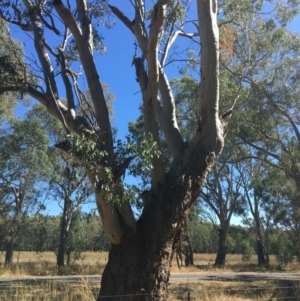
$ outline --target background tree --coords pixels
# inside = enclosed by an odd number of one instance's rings
[[[218,250],[215,262],[215,265],[223,265],[225,264],[227,249],[227,239],[230,222],[233,215],[236,210],[237,206],[242,200],[242,175],[239,173],[237,168],[232,164],[227,164],[228,159],[223,161],[220,160],[214,167],[213,171],[208,178],[200,197],[201,202],[207,205],[210,210],[212,210],[218,219],[220,226],[216,231],[219,239],[219,243]]]
[[[283,184],[285,180],[279,177],[278,171],[261,160],[248,159],[250,160],[244,162],[245,167],[243,170],[242,175],[245,203],[241,204],[239,210],[244,223],[255,233],[256,239],[256,250],[258,258],[258,265],[269,265],[269,251],[270,253],[269,237],[274,225],[274,219],[278,214],[281,207],[280,200],[279,186]]]
[[[265,162],[278,168],[278,172],[283,171],[286,175],[286,181],[294,181],[299,190],[299,119],[298,115],[299,107],[299,59],[298,53],[300,45],[298,35],[289,31],[284,27],[298,11],[298,1],[293,2],[294,8],[291,2],[285,2],[269,3],[276,13],[272,18],[266,14],[263,18],[256,14],[258,6],[263,4],[258,1],[251,3],[243,0],[243,5],[247,3],[249,9],[243,16],[239,14],[240,5],[233,18],[232,11],[228,10],[225,19],[229,22],[225,24],[230,27],[234,33],[235,39],[235,46],[231,60],[222,59],[221,65],[226,69],[233,78],[238,77],[242,79],[244,94],[237,104],[235,113],[242,122],[232,129],[233,134],[237,137],[237,145],[248,145],[250,149],[248,153],[244,153],[244,157],[251,157]]]
[[[24,226],[25,219],[29,214],[32,215],[44,208],[42,200],[44,192],[42,183],[49,171],[49,162],[47,154],[48,148],[48,139],[46,134],[41,127],[39,120],[30,119],[20,120],[15,120],[11,121],[10,126],[1,137],[0,150],[0,166],[1,174],[0,179],[2,211],[1,211],[3,224],[2,228],[5,234],[4,241],[6,253],[5,260],[5,265],[12,265],[13,255],[14,243],[22,226]]]
[[[24,54],[23,49],[20,43],[15,40],[11,37],[7,23],[0,17],[0,25],[2,29],[0,35],[0,79],[1,83],[0,85],[0,89],[4,82],[8,85],[14,83],[15,79],[21,74],[25,72],[24,67],[23,60]],[[0,126],[6,120],[14,116],[14,109],[17,103],[17,93],[8,91],[0,94],[0,100],[1,104],[0,113]],[[11,74],[11,76],[8,75]]]
[[[54,162],[53,169],[53,174],[50,185],[51,193],[54,198],[58,201],[59,205],[62,209],[59,244],[57,254],[57,264],[59,268],[65,264],[65,255],[67,251],[69,263],[72,248],[68,247],[68,236],[72,223],[76,224],[77,223],[72,221],[74,213],[80,208],[78,207],[91,201],[90,196],[92,196],[93,188],[90,183],[85,170],[83,166],[76,162],[71,158],[64,154],[59,154],[57,151],[56,154],[52,153]],[[74,235],[76,234],[72,234],[72,240],[75,241]],[[70,243],[69,243],[69,245],[75,245]]]

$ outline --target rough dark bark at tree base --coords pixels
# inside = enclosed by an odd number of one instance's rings
[[[226,247],[225,249],[223,248],[221,249],[219,249],[216,257],[215,264],[217,266],[223,266],[225,265],[226,257]]]
[[[160,251],[164,253],[161,260],[160,255],[157,255],[147,257],[147,250],[143,255],[144,248],[139,244],[139,250],[137,255],[137,249],[133,247],[134,243],[131,247],[122,246],[114,247],[110,251],[108,264],[104,271],[101,286],[100,294],[97,301],[109,300],[124,301],[151,301],[149,300],[161,301],[166,300],[168,295],[168,291],[167,287],[170,274],[170,247]]]
[[[168,285],[170,274],[170,264],[175,246],[184,226],[184,222],[190,211],[191,204],[195,201],[199,193],[194,193],[195,198],[191,198],[192,193],[188,189],[197,188],[191,185],[190,179],[185,177],[168,177],[158,190],[150,195],[156,202],[149,202],[149,207],[146,206],[140,218],[137,223],[135,233],[130,228],[124,235],[125,237],[120,245],[113,245],[109,253],[108,263],[103,273],[100,292],[98,301],[109,300],[113,299],[119,301],[126,301],[130,300],[139,301],[166,301],[168,294]],[[183,210],[182,203],[182,199],[187,205]]]
[[[185,266],[187,267],[192,266],[194,265],[193,254],[194,253],[190,253],[186,256],[185,257]]]
[[[63,245],[62,247],[60,243],[59,249],[57,255],[57,266],[60,267],[64,266],[64,260],[65,248],[63,248]]]
[[[6,267],[7,266],[11,266],[13,263],[13,240],[11,240],[11,242],[10,240],[6,246],[5,259],[5,261],[4,266]]]
[[[225,265],[227,249],[226,243],[228,230],[228,226],[226,225],[227,226],[223,226],[222,229],[218,229],[219,242],[219,246],[215,262],[216,267],[217,266],[223,266]]]
[[[71,206],[71,200],[67,197],[64,201],[64,205],[63,214],[61,222],[61,228],[59,246],[57,256],[57,266],[60,267],[64,266],[65,262],[65,257],[67,242],[69,230],[73,212],[72,213]]]
[[[265,254],[264,247],[260,240],[257,240],[257,253],[258,261],[258,265],[268,265],[269,263],[268,257]]]
[[[191,239],[188,232],[187,230],[185,233],[184,241],[185,239],[186,245],[184,246],[184,250],[183,254],[185,255],[185,265],[186,267],[195,265],[194,264],[194,260],[193,255],[194,255],[193,246]]]

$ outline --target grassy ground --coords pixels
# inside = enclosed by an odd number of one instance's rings
[[[279,281],[269,281],[239,282],[230,281],[226,282],[208,281],[190,281],[181,283],[175,282],[170,284],[170,296],[169,301],[186,300],[197,301],[235,301],[266,300],[271,301],[280,299],[295,300],[299,299],[292,299],[296,290],[300,295],[300,282],[295,283]],[[48,252],[38,254],[33,252],[15,252],[13,268],[5,268],[0,265],[0,277],[19,277],[31,275],[38,275],[42,276],[53,275],[82,275],[101,274],[107,261],[107,253],[93,252],[87,252],[83,253],[81,259],[62,269],[58,270],[55,263],[55,254]],[[36,286],[32,284],[12,286],[8,288],[0,286],[0,301],[23,301],[27,300],[36,301],[95,301],[99,290],[99,284],[91,286],[87,283],[83,282],[80,284],[75,284],[55,283]],[[271,257],[271,264],[270,268],[259,268],[256,263],[256,259],[254,256],[252,261],[248,263],[242,263],[241,255],[227,255],[227,262],[224,268],[221,269],[213,266],[215,254],[195,254],[195,266],[190,268],[183,267],[179,270],[174,259],[171,272],[216,272],[231,271],[235,272],[266,271],[278,270],[277,264],[274,257]],[[282,271],[299,271],[299,264],[294,264],[283,268]],[[4,254],[0,254],[0,262],[4,262]]]
[[[13,267],[7,268],[3,268],[4,254],[0,252],[0,277],[15,276],[41,276],[64,275],[88,275],[101,274],[107,262],[107,252],[86,252],[82,253],[81,259],[65,267],[58,270],[56,266],[56,261],[54,253],[50,252],[39,253],[31,252],[15,252]],[[256,257],[253,257],[249,263],[243,263],[241,255],[237,255],[227,254],[225,267],[221,268],[215,267],[214,265],[215,254],[194,254],[195,267],[184,268],[178,269],[175,259],[173,262],[171,272],[220,272],[224,271],[243,272],[284,271],[300,271],[300,265],[296,263],[285,267],[278,267],[275,258],[271,255],[270,262],[270,266],[268,269],[264,267],[258,267],[256,263]]]
[[[182,300],[188,300],[188,295],[191,301],[239,301],[262,300],[270,301],[282,299],[299,300],[291,298],[295,296],[294,292],[300,289],[300,282],[289,283],[281,281],[276,282],[268,281],[255,281],[250,283],[240,282],[196,281],[198,282],[191,282],[178,284],[174,283],[170,285],[170,296],[169,301]]]

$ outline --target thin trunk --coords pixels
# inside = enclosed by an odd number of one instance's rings
[[[59,267],[64,266],[65,262],[65,257],[67,241],[73,212],[71,209],[71,200],[67,198],[65,199],[63,213],[61,224],[61,228],[59,246],[57,256],[57,266]]]
[[[180,270],[183,264],[182,255],[183,252],[182,251],[181,237],[180,236],[177,243],[176,244],[174,240],[174,244],[173,253],[175,253],[177,265]]]
[[[4,265],[5,267],[7,266],[11,266],[13,263],[13,239],[9,239],[11,240],[7,243],[5,253],[5,261]]]
[[[221,225],[221,229],[218,229],[219,242],[218,243],[218,250],[215,262],[215,265],[221,266],[225,265],[227,249],[227,243],[228,227],[227,225],[223,225],[222,227]]]
[[[189,234],[187,228],[184,234],[184,239],[185,243],[184,250],[183,254],[185,255],[185,266],[193,266],[194,264],[194,257],[193,259],[194,252],[192,242]]]
[[[267,259],[265,255],[265,248],[263,244],[260,240],[261,239],[257,239],[257,244],[256,242],[257,248],[258,264],[259,265],[267,265]]]
[[[66,252],[67,262],[66,260],[67,265],[70,265],[71,259],[71,252]]]
[[[263,241],[263,236],[261,228],[261,224],[258,211],[256,212],[254,216],[256,230],[257,240],[256,244],[257,246],[257,251],[258,265],[268,265],[269,263],[269,256],[267,256],[268,252],[268,251]]]

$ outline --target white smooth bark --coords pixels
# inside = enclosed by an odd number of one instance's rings
[[[178,158],[181,156],[184,146],[184,142],[179,130],[176,117],[176,108],[174,99],[168,79],[164,72],[162,67],[159,65],[159,89],[161,97],[162,106],[159,104],[157,104],[158,120],[161,126],[167,141],[168,147],[173,158]]]
[[[143,96],[144,105],[147,114],[145,122],[147,123],[145,127],[147,131],[157,132],[155,121],[157,119],[162,127],[172,158],[179,157],[184,146],[184,142],[181,135],[177,124],[176,115],[176,110],[173,96],[168,79],[165,74],[162,67],[158,64],[157,50],[163,22],[164,23],[166,6],[170,1],[157,1],[154,10],[150,27],[151,28],[149,36],[145,28],[144,17],[144,5],[143,1],[135,0],[135,18],[132,23],[117,7],[109,6],[113,12],[133,33],[143,54],[142,58],[135,58],[133,62],[137,71],[137,75]],[[149,72],[140,71],[136,64],[145,58],[147,58]],[[159,88],[161,99],[161,103],[157,103],[157,92]],[[153,91],[146,91],[147,88]],[[148,88],[148,81],[150,83]],[[151,102],[148,101],[150,97]]]
[[[222,151],[224,142],[223,133],[223,127],[219,118],[219,34],[219,30],[217,22],[217,0],[197,0],[199,27],[199,32],[201,40],[201,85],[199,103],[199,118],[193,142],[197,144],[201,140],[202,145],[205,145],[207,150],[216,156]]]
[[[111,243],[117,245],[121,243],[122,232],[121,227],[119,222],[119,218],[117,210],[114,207],[112,203],[106,201],[104,192],[103,190],[101,191],[96,191],[96,202],[98,210],[100,214],[104,230],[108,238]]]

